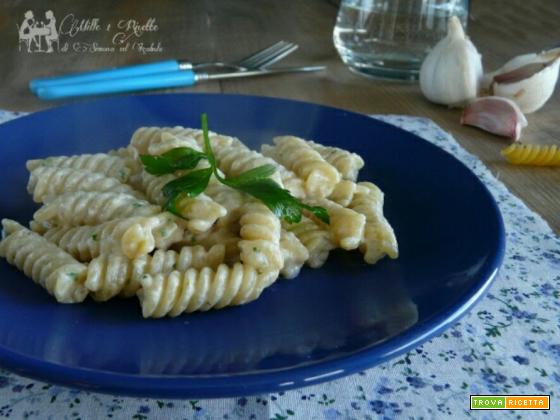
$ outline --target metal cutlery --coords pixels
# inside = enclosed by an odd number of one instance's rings
[[[297,49],[299,45],[284,41],[280,41],[272,45],[256,52],[242,59],[236,63],[213,62],[199,63],[192,63],[188,60],[184,59],[176,60],[168,60],[150,63],[106,69],[49,78],[31,80],[29,84],[30,89],[33,93],[37,93],[38,89],[69,84],[86,83],[105,80],[129,77],[136,77],[178,71],[185,71],[209,68],[241,71],[262,68],[279,61]]]

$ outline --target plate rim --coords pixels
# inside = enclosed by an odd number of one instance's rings
[[[405,331],[376,344],[345,355],[304,366],[290,367],[263,372],[214,375],[161,375],[125,374],[95,369],[67,366],[19,354],[0,346],[0,366],[24,376],[53,383],[104,393],[142,397],[179,398],[213,398],[236,397],[283,391],[313,385],[343,377],[375,366],[415,348],[451,327],[470,311],[486,294],[499,272],[505,253],[505,226],[499,207],[489,189],[469,167],[450,153],[417,135],[387,122],[353,111],[307,101],[274,97],[228,93],[196,93],[128,95],[94,99],[66,104],[28,114],[0,124],[0,132],[26,119],[57,112],[62,109],[122,100],[149,100],[153,98],[164,98],[192,96],[214,96],[242,97],[251,100],[268,100],[324,108],[368,119],[409,135],[452,158],[468,172],[487,197],[497,224],[497,246],[482,268],[478,281],[462,295],[458,302],[448,307],[437,316],[414,325]]]

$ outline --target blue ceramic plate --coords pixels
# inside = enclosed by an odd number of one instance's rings
[[[366,162],[360,179],[373,181],[386,193],[385,214],[397,233],[401,254],[398,260],[384,260],[373,266],[364,265],[360,253],[334,252],[322,269],[303,268],[301,275],[292,281],[281,280],[265,291],[259,300],[241,307],[158,320],[143,320],[136,300],[114,300],[102,305],[90,301],[75,305],[61,305],[4,260],[0,261],[0,365],[18,373],[57,383],[110,393],[157,397],[225,397],[284,390],[318,383],[369,368],[411,349],[448,328],[483,296],[496,274],[503,257],[504,231],[500,213],[491,195],[474,174],[452,156],[412,134],[362,115],[307,103],[261,97],[205,94],[120,97],[61,107],[27,116],[0,126],[0,167],[2,171],[0,216],[27,222],[37,207],[26,193],[25,160],[52,155],[99,152],[125,145],[136,128],[143,125],[181,125],[198,127],[201,112],[208,112],[211,130],[237,136],[253,148],[279,134],[291,134],[352,150],[363,156]]]

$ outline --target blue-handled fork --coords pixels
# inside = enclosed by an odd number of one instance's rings
[[[195,70],[210,69],[216,69],[242,71],[264,68],[282,59],[297,49],[298,45],[284,41],[280,41],[270,46],[256,52],[236,63],[213,62],[201,63],[192,63],[188,60],[169,60],[123,67],[106,69],[56,77],[30,80],[29,87],[32,92],[38,94],[41,89],[45,96],[44,89],[48,88],[46,93],[58,91],[52,88],[64,85],[80,84],[96,82],[104,82],[114,79],[135,78],[145,76],[151,77],[158,74],[182,72],[185,73],[174,78],[189,80],[191,75]]]

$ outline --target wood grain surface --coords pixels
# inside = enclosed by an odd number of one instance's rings
[[[336,2],[324,0],[208,0],[192,1],[168,0],[150,1],[124,0],[111,2],[90,0],[63,0],[46,2],[37,0],[20,1],[2,0],[0,7],[0,108],[22,111],[33,111],[69,102],[42,102],[30,94],[26,84],[33,78],[71,72],[172,58],[188,58],[195,61],[234,60],[281,39],[299,43],[300,49],[282,63],[287,65],[324,64],[329,68],[321,74],[282,75],[271,77],[207,83],[191,88],[168,90],[175,92],[228,92],[298,99],[347,109],[363,113],[407,114],[430,118],[454,136],[468,150],[478,156],[507,187],[531,208],[543,216],[556,232],[560,232],[560,168],[517,167],[504,163],[499,151],[508,144],[505,140],[459,124],[460,110],[446,108],[429,103],[421,95],[417,85],[368,79],[351,73],[340,61],[332,43],[332,31],[337,12]],[[521,53],[532,52],[560,45],[560,2],[556,0],[472,0],[468,32],[482,54],[485,70],[493,70],[510,58]],[[102,25],[101,31],[77,33],[75,37],[65,36],[70,42],[69,52],[28,53],[24,45],[18,46],[17,24],[21,23],[25,11],[32,10],[41,20],[49,8],[59,20],[71,13],[78,19],[98,18]],[[162,52],[144,54],[137,50],[106,52],[72,52],[72,43],[97,43],[101,46],[111,45],[119,20],[134,19],[144,24],[150,18],[154,18],[159,30],[142,34],[137,40],[147,45],[161,43]],[[542,144],[560,144],[560,96],[557,88],[554,96],[541,110],[527,116],[529,124],[522,137],[522,142]],[[107,23],[113,25],[110,31],[105,30]]]

